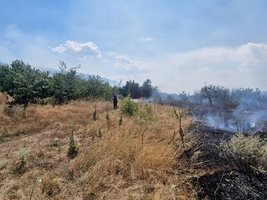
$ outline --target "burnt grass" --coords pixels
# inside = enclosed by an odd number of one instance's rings
[[[244,174],[234,171],[227,170],[225,171],[218,171],[212,174],[204,175],[200,177],[192,178],[191,181],[194,187],[198,190],[197,195],[197,199],[209,199],[228,200],[232,199],[236,200],[253,199],[262,200],[267,199],[267,174],[250,175],[252,174]]]
[[[228,131],[212,128],[201,122],[194,122],[189,129],[190,134],[198,141],[195,144],[185,148],[184,152],[177,158],[186,162],[191,169],[196,171],[200,169],[208,173],[202,173],[192,176],[189,180],[196,192],[196,199],[201,200],[201,199],[234,200],[252,199],[259,200],[263,200],[267,199],[267,173],[258,173],[256,174],[240,172],[229,165],[227,161],[223,159],[220,155],[219,145],[222,140],[228,140],[234,133]]]

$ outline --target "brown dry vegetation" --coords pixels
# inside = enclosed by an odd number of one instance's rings
[[[7,99],[7,96],[4,94],[0,92],[0,104],[2,104],[6,103]]]
[[[151,109],[141,105],[139,114],[132,117],[123,116],[123,123],[119,126],[120,112],[112,110],[111,102],[90,102],[78,101],[54,108],[50,105],[31,105],[25,112],[19,107],[9,108],[1,103],[0,120],[1,129],[0,152],[0,199],[96,199],[189,199],[195,197],[189,187],[184,186],[178,190],[177,186],[185,177],[179,176],[177,165],[177,147],[179,147],[179,136],[172,142],[174,130],[178,130],[178,123],[170,106],[150,105]],[[73,131],[79,148],[78,156],[71,160],[67,157],[69,137]],[[183,128],[185,131],[191,122],[190,118],[183,118]],[[95,104],[97,111],[97,121],[92,120]],[[108,111],[110,121],[108,125],[106,117]],[[25,160],[24,164],[20,163]]]
[[[266,197],[267,174],[262,174],[260,179],[240,173],[219,156],[220,152],[219,147],[222,140],[229,139],[232,133],[212,129],[197,123],[192,123],[192,119],[188,116],[182,117],[182,127],[184,134],[183,145],[179,133],[179,123],[172,107],[153,104],[146,105],[140,104],[136,116],[123,116],[121,126],[119,122],[121,117],[120,110],[114,111],[110,102],[103,102],[75,101],[66,105],[53,107],[49,105],[30,105],[24,113],[20,106],[10,108],[4,103],[0,104],[0,200],[17,199],[27,200],[62,199],[93,200],[98,199],[153,200],[208,199],[241,199],[252,197],[249,199],[262,199]],[[68,156],[69,139],[73,132],[78,150],[77,157],[71,160]],[[239,145],[231,145],[234,149],[245,142],[249,144],[255,140],[243,137],[237,140],[230,140],[229,145],[236,141]],[[266,166],[266,157],[263,156],[259,163],[264,163],[263,167]],[[97,120],[93,120],[93,114],[96,106]],[[266,150],[267,145],[261,147]],[[265,150],[262,155],[266,155]]]

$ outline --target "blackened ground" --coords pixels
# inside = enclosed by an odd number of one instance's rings
[[[263,174],[253,175],[243,174],[233,171],[219,171],[212,174],[208,174],[200,177],[195,177],[191,179],[193,185],[197,190],[197,199],[205,199],[230,200],[228,199],[235,200],[243,200],[248,199],[263,200],[267,199],[267,175]]]
[[[220,150],[219,146],[222,141],[229,140],[234,133],[227,131],[218,129],[214,129],[208,126],[203,122],[197,121],[188,130],[191,138],[193,137],[195,142],[187,144],[183,152],[177,157],[182,162],[187,163],[187,167],[193,172],[192,176],[189,180],[197,193],[196,199],[207,199],[214,200],[212,199],[223,200],[239,200],[248,199],[263,200],[267,199],[267,174],[246,174],[237,172],[235,169],[228,165],[227,161],[220,156]],[[260,132],[261,136],[267,134]],[[197,173],[200,171],[205,173]]]

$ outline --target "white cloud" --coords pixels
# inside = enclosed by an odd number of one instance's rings
[[[48,47],[53,42],[44,35],[31,35],[24,33],[17,25],[9,25],[0,36],[0,61],[8,63],[15,59],[21,59],[33,65],[50,67],[57,66],[58,60],[64,60],[69,66],[75,66],[80,63],[84,71],[90,73],[97,74],[118,80],[127,80],[132,79],[141,82],[148,78],[163,91],[172,92],[177,92],[185,90],[193,92],[201,87],[205,83],[218,84],[229,88],[236,87],[257,87],[263,90],[267,90],[267,44],[261,43],[249,43],[234,47],[207,47],[184,52],[172,53],[161,53],[157,56],[150,58],[143,54],[143,58],[127,54],[112,52],[104,52],[104,57],[95,43],[91,42],[83,43],[74,42],[69,40],[58,46],[51,49],[58,54],[53,53]]]
[[[159,87],[166,91],[172,92],[186,90],[193,91],[201,87],[205,83],[219,84],[229,88],[238,87],[258,87],[265,90],[267,89],[267,44],[250,43],[235,47],[205,48],[174,54],[155,62],[151,79],[157,81]]]
[[[119,65],[138,65],[138,61],[136,61],[132,60],[125,56],[115,56],[114,58],[115,62]]]
[[[123,69],[127,71],[132,71],[132,73],[139,72],[148,72],[151,68],[151,64],[140,60],[134,59],[129,58],[128,56],[120,55],[114,55],[113,58],[115,62],[115,67]]]
[[[91,54],[96,55],[97,58],[101,58],[102,57],[102,53],[101,52],[95,43],[91,42],[83,43],[76,42],[74,41],[68,40],[54,48],[51,48],[52,51],[59,53],[66,53],[68,52],[73,53],[77,53],[77,54],[81,53],[91,55]]]
[[[148,42],[152,42],[154,39],[150,37],[143,37],[142,36],[141,41]]]

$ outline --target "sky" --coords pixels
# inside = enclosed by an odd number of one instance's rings
[[[21,59],[33,66],[57,68],[60,60],[65,61],[69,67],[81,65],[79,71],[102,76],[117,81],[134,80],[141,83],[148,78],[163,92],[177,93],[182,91],[193,92],[199,89],[206,84],[215,84],[230,88],[249,87],[267,91],[267,0],[261,0],[37,0],[1,0],[0,25],[0,61],[9,64],[16,59]]]

